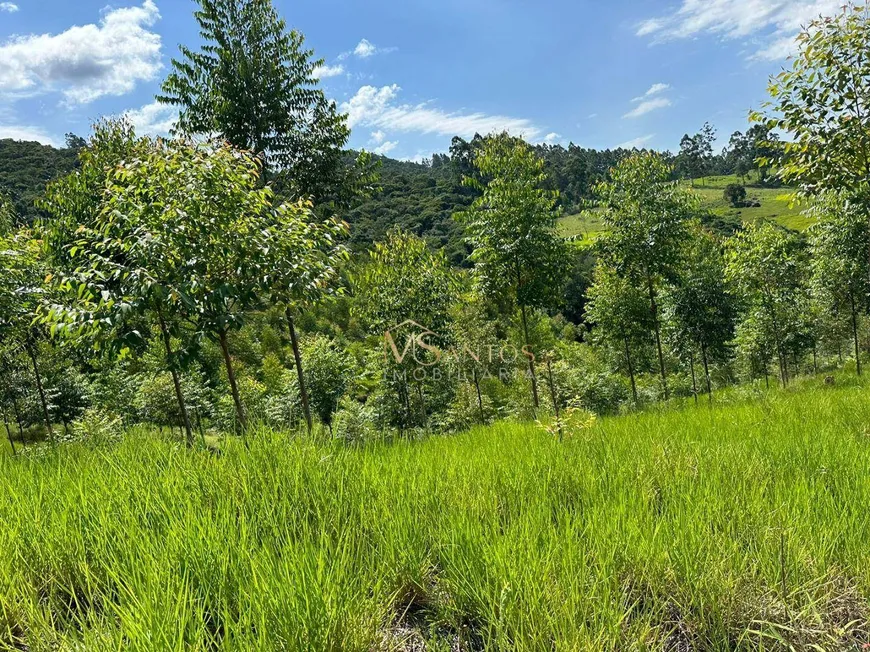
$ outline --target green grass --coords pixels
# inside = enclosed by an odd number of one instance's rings
[[[700,198],[702,207],[723,220],[736,223],[763,220],[773,221],[786,228],[797,231],[804,231],[812,224],[812,220],[801,214],[804,208],[799,205],[792,205],[790,196],[792,191],[788,188],[766,188],[753,185],[753,179],[747,179],[747,199],[759,201],[761,207],[733,208],[723,197],[724,188],[729,184],[742,182],[735,175],[729,176],[713,176],[695,180],[691,188]],[[607,229],[600,217],[593,211],[563,217],[559,221],[559,231],[565,238],[572,238],[582,246],[590,245]]]
[[[798,392],[733,390],[714,405],[605,419],[561,444],[531,425],[498,425],[456,437],[348,448],[263,435],[253,438],[250,449],[229,441],[219,457],[139,433],[115,449],[68,448],[36,458],[0,457],[0,648],[39,650],[345,650],[414,649],[403,638],[427,639],[431,649],[558,650],[810,650],[856,650],[868,640],[870,581],[870,428],[870,392],[858,386],[828,388],[814,379]]]

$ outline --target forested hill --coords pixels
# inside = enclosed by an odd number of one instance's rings
[[[466,262],[468,253],[461,237],[460,227],[452,216],[470,205],[477,191],[462,184],[463,178],[473,173],[472,159],[483,138],[477,136],[470,141],[454,137],[448,153],[437,154],[419,163],[376,157],[380,165],[380,191],[343,215],[352,227],[352,245],[362,250],[375,241],[381,240],[392,227],[399,226],[446,250],[451,261],[458,266]],[[69,135],[66,148],[59,149],[37,143],[0,140],[0,192],[10,195],[20,218],[29,223],[39,215],[35,202],[49,181],[74,169],[77,149],[85,143],[79,137]],[[536,145],[535,150],[544,161],[548,188],[559,191],[561,207],[566,215],[578,213],[592,197],[594,186],[605,179],[610,169],[632,152],[626,149],[594,150],[572,145]],[[755,157],[762,153],[758,144],[769,135],[754,127],[745,134],[735,133],[724,153],[713,155],[712,144],[715,132],[708,125],[700,134],[684,137],[679,154],[663,153],[680,178],[694,178],[712,174],[743,174],[751,168]]]
[[[0,139],[0,191],[12,199],[17,215],[26,222],[31,222],[39,214],[34,202],[42,193],[47,183],[54,178],[67,174],[75,168],[77,148],[82,142],[72,137],[69,140],[69,147],[60,149],[34,142],[24,142],[7,139]]]

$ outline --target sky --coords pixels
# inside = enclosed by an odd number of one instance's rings
[[[414,161],[448,149],[453,135],[466,137],[506,129],[533,142],[573,144],[600,149],[621,146],[677,150],[683,133],[696,133],[707,120],[717,128],[721,147],[734,130],[746,130],[748,112],[765,100],[768,77],[785,67],[798,29],[813,17],[838,11],[842,0],[430,0],[272,0],[289,25],[305,34],[306,42],[325,63],[319,71],[322,87],[347,115],[352,129],[351,147]],[[0,0],[0,137],[62,145],[66,132],[88,136],[91,124],[102,116],[127,114],[141,133],[164,134],[172,126],[174,111],[153,101],[180,45],[199,47],[193,0],[71,0]]]

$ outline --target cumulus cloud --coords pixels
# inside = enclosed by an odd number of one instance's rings
[[[504,130],[531,140],[541,135],[541,129],[526,119],[479,113],[448,112],[426,104],[410,105],[397,102],[401,88],[396,84],[382,87],[364,86],[349,100],[341,105],[341,110],[348,115],[348,122],[351,127],[359,126],[396,131],[449,136],[457,135],[468,138],[477,133],[485,134]]]
[[[154,102],[138,109],[127,111],[125,115],[135,128],[138,134],[160,136],[168,135],[175,125],[178,119],[178,112],[175,107]]]
[[[557,132],[553,132],[546,135],[543,142],[546,144],[551,145],[557,144],[562,138],[561,134],[555,133]]]
[[[650,134],[638,137],[620,144],[616,147],[619,149],[638,149],[642,148],[650,142],[655,136],[655,134]]]
[[[353,52],[355,56],[362,58],[367,58],[376,54],[378,50],[376,46],[366,39],[362,39]]]
[[[642,101],[633,109],[625,114],[624,114],[623,118],[631,119],[639,117],[659,109],[670,107],[673,103],[667,98],[660,97]]]
[[[728,39],[739,39],[761,34],[765,45],[752,56],[756,58],[771,60],[783,59],[794,51],[794,38],[802,26],[820,15],[831,15],[840,10],[844,0],[682,0],[681,6],[670,14],[645,20],[638,25],[636,32],[638,36],[653,36],[657,41],[693,37],[706,34],[718,35]]]
[[[21,141],[36,142],[57,147],[62,143],[56,138],[48,133],[43,128],[32,126],[10,125],[0,124],[0,139],[9,139]]]
[[[343,66],[339,64],[334,66],[326,65],[316,67],[313,72],[314,77],[318,79],[322,79],[339,76],[344,74],[345,70]]]
[[[73,27],[59,34],[48,34],[13,37],[0,45],[0,92],[34,95],[57,90],[62,92],[67,102],[73,104],[85,104],[107,95],[123,95],[133,90],[138,82],[154,80],[160,69],[161,40],[159,35],[149,30],[161,16],[153,0],[144,0],[143,5],[109,10],[103,16],[99,23]]]
[[[0,12],[4,12],[13,13],[19,11],[19,6],[11,2],[0,2]]]

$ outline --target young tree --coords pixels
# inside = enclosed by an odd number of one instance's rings
[[[346,119],[318,86],[318,73],[325,61],[313,58],[313,52],[304,48],[304,35],[294,30],[289,32],[269,0],[197,0],[199,7],[195,14],[204,44],[199,52],[181,45],[181,58],[172,61],[172,71],[163,84],[159,102],[180,107],[178,132],[192,135],[220,136],[239,149],[251,151],[262,158],[268,172],[280,172],[288,195],[294,198],[308,197],[319,203],[328,198],[347,198],[368,185],[372,179],[361,171],[368,166],[368,157],[361,158],[356,167],[347,168],[342,150],[351,134]]]
[[[599,262],[594,275],[594,281],[588,293],[589,302],[586,315],[588,322],[596,327],[595,333],[601,336],[625,362],[625,369],[629,376],[634,403],[638,404],[635,352],[637,348],[642,347],[652,327],[648,295],[615,268]]]
[[[333,417],[341,400],[350,384],[352,364],[350,357],[335,341],[327,337],[316,335],[308,340],[306,348],[308,363],[306,370],[306,378],[310,393],[312,406],[321,422],[332,431]]]
[[[690,348],[700,352],[705,374],[707,392],[712,401],[712,387],[709,368],[710,360],[723,361],[727,356],[727,344],[733,339],[735,310],[733,300],[728,291],[725,279],[725,265],[720,244],[714,237],[695,222],[690,230],[677,280],[669,292],[670,322],[676,331],[677,339]]]
[[[800,240],[797,235],[769,223],[752,224],[728,240],[726,252],[726,277],[735,289],[742,303],[742,322],[738,330],[744,343],[757,352],[773,351],[778,359],[781,381],[785,386],[789,381],[789,368],[788,353],[796,348],[806,335],[808,311],[808,298],[804,281],[808,263]]]
[[[600,240],[603,261],[636,287],[642,287],[647,295],[651,323],[656,345],[659,368],[665,399],[669,398],[666,367],[662,345],[659,300],[663,288],[677,279],[682,259],[682,244],[686,236],[687,223],[696,210],[696,199],[681,183],[670,181],[672,170],[659,155],[652,153],[639,153],[620,162],[611,172],[611,180],[597,185],[596,192],[604,211],[604,218],[609,230]]]
[[[384,379],[390,400],[396,399],[396,403],[388,406],[394,424],[402,428],[423,424],[428,412],[423,393],[429,374],[419,377],[408,369],[421,361],[429,363],[430,351],[415,349],[420,340],[406,341],[407,330],[414,336],[418,327],[428,329],[427,344],[443,347],[449,321],[449,310],[457,291],[456,277],[443,251],[433,252],[421,238],[399,231],[392,231],[384,243],[377,243],[369,253],[369,259],[352,278],[354,301],[352,310],[370,335],[384,339]],[[412,410],[411,388],[416,390],[419,411]]]
[[[45,332],[37,322],[44,298],[43,282],[44,270],[40,256],[40,244],[27,229],[12,233],[0,234],[0,291],[0,345],[25,352],[31,364],[42,410],[42,415],[50,441],[55,444],[54,432],[47,395],[38,361],[38,345],[45,337]]]
[[[810,230],[810,239],[813,293],[819,305],[829,313],[844,313],[849,314],[858,376],[862,371],[860,357],[858,320],[860,314],[866,311],[870,287],[870,224],[859,206],[840,193],[829,193],[816,200],[811,212],[817,220]]]
[[[465,227],[467,241],[473,251],[471,258],[475,265],[475,277],[483,294],[498,305],[518,308],[521,316],[525,347],[529,351],[528,309],[551,309],[561,300],[568,260],[566,245],[556,230],[558,193],[542,189],[547,179],[543,162],[526,143],[505,133],[488,137],[474,159],[474,166],[485,184],[472,177],[466,177],[466,183],[479,189],[482,193],[468,210],[457,215]],[[535,408],[540,406],[534,359],[529,355],[529,370]]]
[[[333,290],[338,271],[338,265],[348,260],[348,251],[341,241],[347,234],[348,227],[346,223],[331,219],[319,220],[314,217],[310,204],[299,204],[297,211],[282,211],[275,214],[276,219],[270,228],[270,264],[266,284],[273,302],[283,306],[291,341],[303,410],[309,432],[313,429],[308,389],[306,384],[301,351],[295,321],[295,312],[314,303]]]
[[[751,117],[768,130],[777,129],[792,136],[782,145],[780,175],[785,182],[799,184],[800,194],[811,196],[833,191],[848,192],[870,221],[870,111],[866,105],[870,96],[870,15],[865,7],[847,3],[837,15],[812,21],[798,36],[799,53],[793,58],[791,67],[771,79],[769,90],[772,100],[764,104],[763,111],[754,113]]]

